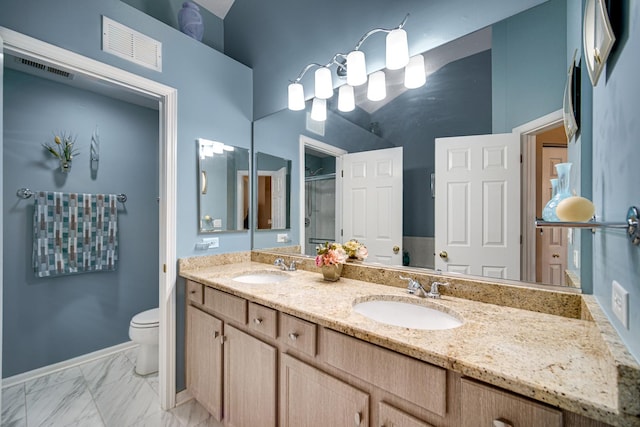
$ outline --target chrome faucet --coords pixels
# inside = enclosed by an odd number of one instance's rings
[[[449,283],[445,283],[435,281],[431,283],[431,287],[430,290],[426,295],[427,297],[434,298],[438,299],[441,298],[441,295],[438,288],[440,286],[449,286]]]
[[[419,282],[414,279],[401,276],[399,276],[401,280],[406,280],[408,281],[407,292],[412,295],[415,294],[419,296],[421,292],[423,297],[428,295],[428,293]]]
[[[296,271],[296,266],[297,262],[294,260],[292,260],[290,265],[288,267],[286,264],[283,258],[277,258],[274,262],[274,266],[278,266],[284,271]]]

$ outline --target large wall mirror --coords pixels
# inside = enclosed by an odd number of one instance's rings
[[[290,228],[291,223],[290,206],[291,194],[290,190],[291,172],[291,161],[283,158],[261,152],[257,152],[256,157],[256,168],[257,172],[256,177],[256,230],[285,230]]]
[[[352,153],[397,147],[403,147],[402,249],[408,252],[404,260],[411,267],[434,268],[438,251],[435,247],[436,199],[433,190],[433,175],[435,171],[435,139],[447,137],[510,133],[514,129],[542,118],[558,116],[556,122],[530,138],[533,148],[522,147],[536,156],[531,168],[533,174],[530,198],[541,208],[548,199],[544,192],[551,189],[548,177],[541,176],[543,163],[554,162],[542,154],[549,147],[574,164],[575,174],[580,174],[579,159],[568,158],[570,149],[564,132],[561,113],[568,61],[567,46],[567,6],[564,0],[552,0],[483,29],[423,53],[427,70],[427,85],[417,89],[403,89],[402,73],[386,70],[388,98],[376,103],[366,100],[366,86],[356,93],[356,110],[348,113],[338,111],[336,93],[327,102],[328,116],[325,122],[315,122],[309,118],[311,100],[304,111],[283,110],[256,121],[254,125],[254,148],[264,151],[276,141],[281,149],[297,153],[292,170],[292,243],[301,245],[303,253],[313,255],[314,243],[327,239],[346,240],[354,236],[340,236],[339,226],[333,236],[333,221],[340,215],[340,173],[333,173],[334,158],[340,163],[340,151]],[[516,279],[555,285],[566,285],[564,274],[544,276],[535,270],[553,270],[554,266],[534,267],[526,275],[517,273]],[[538,235],[531,220],[519,232],[535,234],[534,241],[528,243],[530,252],[536,252]],[[564,249],[557,249],[565,254],[571,252],[566,229],[553,236],[563,241]],[[578,270],[571,258],[565,256],[563,266],[556,271]],[[326,225],[316,223],[316,213],[328,216]],[[336,217],[327,203],[336,196]],[[574,246],[580,233],[573,233]],[[531,215],[540,215],[533,206]],[[415,35],[408,27],[409,39]],[[496,277],[490,270],[486,276]],[[545,239],[552,235],[545,230]]]
[[[197,140],[198,166],[198,192],[199,198],[198,221],[200,233],[212,233],[248,230],[250,210],[250,180],[249,149],[236,147],[216,141],[200,138]]]

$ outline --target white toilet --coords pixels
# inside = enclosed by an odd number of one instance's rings
[[[137,314],[130,320],[129,336],[132,341],[138,344],[138,350],[135,367],[135,372],[140,375],[147,375],[158,371],[159,335],[159,308],[154,308]]]

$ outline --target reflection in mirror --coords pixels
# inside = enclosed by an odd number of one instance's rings
[[[257,209],[256,229],[261,230],[281,230],[290,228],[290,200],[291,160],[285,159],[257,151],[256,158],[257,176],[256,195],[257,199],[256,203]]]
[[[529,171],[535,179],[527,183],[528,192],[518,196],[534,205],[525,212],[532,217],[541,215],[535,209],[549,184],[549,179],[541,176],[542,146],[568,151],[566,141],[555,140],[556,133],[563,134],[561,110],[565,83],[567,58],[567,32],[565,3],[557,0],[550,1],[481,30],[423,53],[427,74],[426,86],[418,89],[406,90],[402,88],[402,74],[386,70],[388,98],[376,103],[365,100],[366,95],[356,93],[357,110],[344,114],[337,109],[337,90],[327,102],[327,121],[315,122],[308,118],[311,101],[307,101],[306,111],[284,110],[256,121],[254,128],[254,146],[256,150],[266,149],[273,140],[293,151],[305,151],[300,139],[310,138],[342,149],[350,153],[403,146],[403,249],[410,267],[435,268],[435,255],[447,251],[452,262],[452,251],[445,248],[436,248],[434,235],[448,230],[436,230],[435,222],[437,194],[433,196],[431,189],[431,176],[435,171],[435,147],[437,138],[507,133],[543,119],[549,121],[522,132],[531,148],[523,146],[525,161],[530,161]],[[312,231],[304,228],[308,184],[303,177],[306,169],[315,172],[319,166],[305,164],[304,154],[294,166],[293,208],[300,211],[292,217],[292,228],[304,230],[300,234],[308,233],[304,241],[292,241],[303,248],[303,252],[313,256],[313,242],[306,241]],[[534,258],[533,264],[510,277],[549,284],[536,267],[536,241],[541,235],[534,230],[533,221],[522,220],[517,226]],[[553,265],[556,250],[550,252],[551,262],[544,268],[558,272],[553,279],[563,282],[569,269],[579,274],[578,261],[574,264],[573,257],[565,257],[563,266]],[[566,245],[570,245],[567,236],[554,236]],[[570,246],[565,246],[561,253],[572,253]],[[579,165],[579,160],[568,157],[568,161]],[[309,221],[310,225],[322,230],[322,226]],[[556,132],[541,132],[556,126]],[[457,231],[462,230],[463,224],[452,227]],[[496,268],[486,273],[494,277]],[[531,61],[538,56],[545,61]],[[531,241],[526,241],[527,234],[533,236]],[[578,236],[573,234],[574,246]],[[543,236],[550,237],[546,230]]]
[[[197,142],[198,161],[199,229],[200,233],[209,233],[248,230],[249,208],[249,150],[224,144],[220,142],[199,138]]]

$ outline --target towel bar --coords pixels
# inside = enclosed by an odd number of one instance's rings
[[[17,196],[23,199],[27,199],[34,195],[36,193],[35,192],[27,188],[21,188],[16,191]],[[124,203],[128,200],[126,194],[122,193],[117,195],[117,199],[119,202]]]

